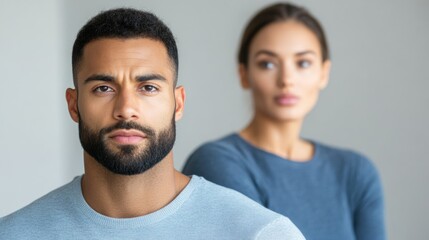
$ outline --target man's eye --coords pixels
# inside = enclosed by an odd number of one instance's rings
[[[309,68],[311,66],[311,62],[307,60],[302,60],[298,61],[298,64],[299,68]]]
[[[142,90],[146,92],[152,93],[157,91],[159,89],[152,85],[146,85],[142,87]]]
[[[103,92],[101,93],[108,92],[112,92],[113,90],[113,89],[107,86],[100,86],[96,88],[95,87],[94,92]]]
[[[273,62],[267,61],[261,61],[258,63],[259,67],[261,67],[263,69],[272,69],[276,66],[275,65]]]

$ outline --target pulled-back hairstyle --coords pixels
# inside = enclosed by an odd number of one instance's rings
[[[252,40],[259,31],[266,26],[272,23],[283,21],[288,21],[290,20],[298,22],[304,25],[314,33],[319,41],[321,47],[322,57],[322,61],[329,60],[329,50],[322,26],[307,10],[289,3],[276,3],[278,4],[271,5],[258,12],[250,21],[247,25],[244,31],[241,42],[238,54],[238,62],[246,67],[248,63],[249,50]]]
[[[86,45],[92,41],[103,38],[115,38],[119,39],[140,38],[147,38],[162,42],[165,46],[175,73],[175,78],[174,85],[177,81],[178,71],[178,53],[176,43],[173,35],[169,28],[159,19],[154,14],[147,12],[129,8],[119,8],[102,12],[91,19],[80,29],[73,46],[72,55],[72,65],[74,85],[77,87],[77,71],[83,55],[83,50]]]

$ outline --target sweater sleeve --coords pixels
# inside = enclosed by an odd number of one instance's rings
[[[357,167],[356,180],[356,191],[355,196],[356,202],[354,214],[354,227],[357,240],[386,240],[384,217],[384,204],[382,187],[379,175],[376,169],[369,160],[362,156]]]
[[[222,186],[233,189],[243,194],[257,202],[262,204],[262,200],[254,180],[250,171],[245,164],[245,160],[240,155],[240,154],[231,147],[215,143],[208,143],[198,148],[194,153],[191,154],[186,163],[182,172],[187,175],[196,175],[201,176],[210,181]]]

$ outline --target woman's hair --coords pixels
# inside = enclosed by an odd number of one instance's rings
[[[250,21],[244,31],[240,45],[238,56],[239,63],[247,66],[248,61],[250,44],[257,33],[266,26],[272,23],[283,21],[288,21],[290,20],[298,22],[304,25],[315,34],[319,41],[322,53],[322,61],[329,60],[329,54],[328,45],[322,27],[316,18],[313,17],[305,8],[296,6],[289,3],[276,3],[278,4],[271,5],[263,9],[254,16]]]

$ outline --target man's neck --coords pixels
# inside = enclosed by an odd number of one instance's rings
[[[143,173],[131,176],[115,174],[106,169],[90,156],[84,153],[85,173],[82,180],[82,192],[86,201],[94,210],[103,215],[115,218],[128,218],[142,216],[157,211],[172,201],[183,189],[189,181],[187,177],[178,172],[174,169],[172,153],[170,153],[160,162],[150,169]]]

